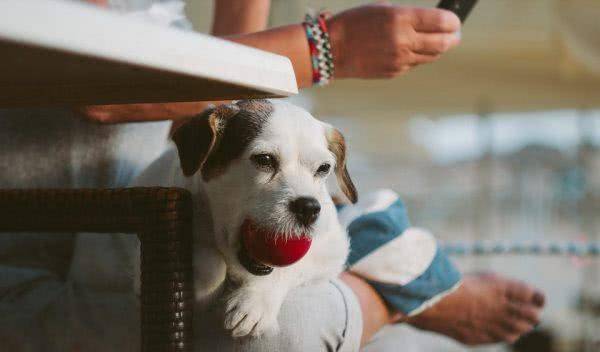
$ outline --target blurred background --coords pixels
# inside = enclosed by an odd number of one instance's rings
[[[593,0],[480,0],[462,30],[462,45],[435,64],[422,67],[404,77],[387,81],[345,81],[305,91],[293,100],[341,129],[349,142],[351,172],[361,193],[384,187],[396,190],[406,201],[413,224],[432,230],[441,240],[460,241],[587,241],[600,240],[600,55],[600,1]],[[520,278],[546,290],[548,302],[541,326],[554,337],[556,351],[600,351],[600,259],[586,259],[563,256],[494,255],[456,257],[456,261],[466,272],[491,270]],[[367,1],[342,1],[274,0],[270,25],[299,22],[308,8],[338,11]],[[211,1],[190,1],[186,9],[197,30],[207,32],[210,23]],[[466,348],[441,339],[429,350],[442,351],[460,351]],[[435,6],[436,1],[412,0],[393,3],[420,6]],[[478,350],[505,350],[496,346]]]

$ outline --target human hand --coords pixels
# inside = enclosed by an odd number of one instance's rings
[[[198,114],[208,106],[208,102],[186,102],[184,103],[159,103],[137,104],[99,105],[89,106],[78,108],[79,113],[80,112],[91,121],[102,123],[113,123],[136,122],[164,120],[175,119],[185,117],[190,117]]]
[[[386,3],[379,3],[353,8],[335,15],[327,20],[333,54],[336,78],[391,78],[405,73],[415,66],[435,61],[445,52],[459,44],[460,39],[457,34],[461,25],[459,18],[450,11],[433,8],[412,8],[396,6]]]

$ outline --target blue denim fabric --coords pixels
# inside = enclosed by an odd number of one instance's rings
[[[461,279],[460,273],[439,246],[435,255],[426,271],[414,280],[404,285],[396,285],[369,280],[370,284],[374,287],[387,303],[405,314],[410,314],[435,297],[445,293],[456,285]],[[401,200],[398,199],[384,210],[361,215],[352,221],[347,227],[348,234],[350,238],[350,252],[347,264],[349,268],[363,258],[387,243],[402,235],[411,225],[405,206]],[[338,206],[338,212],[342,208]]]

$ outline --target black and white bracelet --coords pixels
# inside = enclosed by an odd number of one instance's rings
[[[303,23],[306,33],[310,50],[312,69],[312,80],[314,84],[322,86],[327,84],[333,79],[334,73],[334,65],[329,34],[325,20],[325,15],[321,13],[316,17],[307,14]]]

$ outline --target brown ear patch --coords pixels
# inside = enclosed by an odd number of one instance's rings
[[[353,204],[357,202],[358,198],[356,189],[347,170],[346,163],[346,145],[344,137],[337,129],[331,128],[327,137],[329,150],[336,156],[336,168],[335,170],[339,186],[342,191]]]
[[[207,109],[201,114],[191,119],[179,127],[174,133],[172,138],[176,145],[178,152],[183,173],[188,177],[203,169],[204,165],[220,139],[220,136],[227,120],[239,112],[239,107],[230,104]]]
[[[202,166],[209,152],[212,148],[214,144],[216,131],[215,119],[210,119],[215,109],[209,108],[200,115],[192,118],[180,126],[173,134],[172,139],[176,144],[182,170],[185,176],[189,177],[196,173]]]
[[[204,180],[207,181],[222,174],[227,168],[231,161],[239,158],[248,145],[261,131],[266,121],[273,111],[273,105],[266,100],[249,100],[231,104],[221,105],[215,108],[208,109],[200,115],[185,123],[176,130],[172,138],[177,147],[183,174],[189,177],[200,171]]]
[[[227,120],[224,125],[220,130],[219,137],[213,151],[208,157],[205,164],[202,175],[205,181],[207,181],[224,173],[231,162],[239,158],[243,153],[251,142],[261,133],[266,122],[273,111],[274,107],[268,100],[244,100],[236,103],[235,105],[239,110],[239,112]]]

